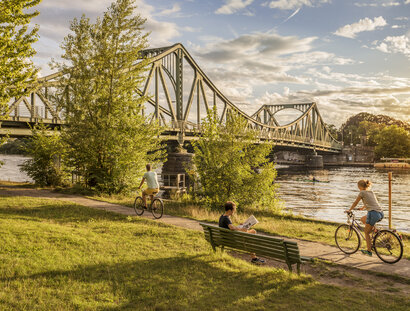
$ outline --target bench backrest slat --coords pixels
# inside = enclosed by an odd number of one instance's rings
[[[265,257],[272,258],[287,262],[288,264],[301,263],[301,260],[297,243],[280,238],[263,235],[256,235],[238,231],[234,231],[213,225],[202,223],[200,223],[204,230],[205,237],[208,242],[210,242],[213,247],[227,247],[247,252],[254,253]]]

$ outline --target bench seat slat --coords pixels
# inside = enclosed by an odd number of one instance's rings
[[[281,253],[286,254],[285,250],[283,248],[275,247],[267,247],[251,244],[246,244],[228,241],[214,241],[214,245],[215,244],[219,246],[229,246],[233,247],[233,246],[245,251],[258,253],[263,251],[265,253]]]

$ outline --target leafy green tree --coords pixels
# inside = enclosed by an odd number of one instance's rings
[[[31,46],[38,38],[38,25],[29,31],[28,26],[31,19],[39,14],[37,11],[29,13],[25,13],[24,11],[37,5],[42,0],[2,0],[0,3],[0,119],[6,115],[8,111],[8,104],[11,98],[20,96],[25,94],[28,83],[32,83],[36,76],[37,70],[29,59],[36,53]]]
[[[410,158],[410,132],[405,130],[405,129],[396,125],[391,125],[393,126],[384,127],[376,137],[376,142],[375,153],[378,158],[385,157],[391,157],[396,158],[405,157]]]
[[[247,120],[235,113],[231,113],[228,118],[226,124],[219,124],[215,108],[202,123],[202,134],[199,140],[193,143],[195,155],[194,160],[195,169],[205,198],[211,207],[220,207],[226,200],[233,200],[244,206],[268,207],[275,208],[275,188],[274,181],[277,174],[273,163],[268,161],[268,157],[273,147],[271,144],[257,144],[257,136],[255,131],[246,130]]]
[[[142,108],[147,99],[138,95],[136,90],[141,87],[147,63],[147,59],[140,59],[140,51],[147,47],[147,34],[143,34],[142,29],[145,20],[134,14],[136,7],[133,0],[118,0],[109,7],[102,18],[98,18],[95,24],[91,24],[89,19],[84,16],[73,20],[70,28],[72,32],[64,40],[62,46],[64,63],[55,64],[62,72],[62,82],[57,94],[57,100],[64,111],[67,125],[62,132],[63,139],[70,147],[70,157],[72,164],[84,177],[87,186],[93,187],[98,191],[109,193],[116,193],[125,191],[135,187],[147,163],[154,163],[163,159],[164,154],[159,137],[161,128],[154,122],[150,123],[142,114]]]
[[[48,129],[43,123],[32,128],[32,135],[23,149],[27,154],[31,156],[31,159],[25,161],[21,169],[36,182],[35,183],[41,186],[60,186],[66,184],[69,179],[68,169],[62,160],[65,156],[67,149],[67,147],[61,139],[60,133],[56,130],[53,131]]]
[[[367,145],[370,146],[376,146],[376,138],[380,132],[385,126],[384,124],[380,124],[369,121],[363,121],[359,123],[359,125],[358,130],[361,135],[365,135],[367,138]]]

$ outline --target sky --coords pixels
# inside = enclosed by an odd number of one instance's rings
[[[316,102],[325,122],[339,126],[349,117],[360,112],[384,114],[410,123],[410,0],[178,0],[136,0],[138,14],[146,19],[145,30],[150,31],[149,42],[151,48],[167,46],[177,43],[182,43],[210,79],[234,104],[251,116],[262,104],[300,103]],[[71,20],[84,14],[93,19],[102,14],[110,4],[111,0],[44,0],[36,8],[41,14],[31,22],[40,26],[38,42],[34,44],[37,54],[32,60],[40,67],[42,76],[52,73],[48,65],[52,58],[58,59],[62,53],[60,46],[68,32]],[[284,121],[290,115],[283,114]]]

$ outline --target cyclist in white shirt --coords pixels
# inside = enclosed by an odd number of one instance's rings
[[[142,195],[142,196],[144,203],[145,209],[146,207],[146,196],[150,196],[152,202],[154,195],[158,193],[159,191],[159,184],[157,178],[157,173],[152,171],[151,170],[151,165],[147,163],[146,168],[147,172],[144,174],[142,180],[138,189],[142,189],[141,188],[145,181],[147,182],[147,189],[143,190]]]

